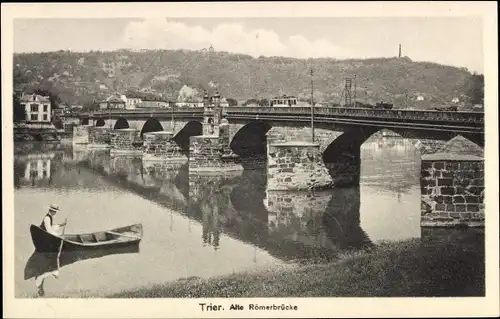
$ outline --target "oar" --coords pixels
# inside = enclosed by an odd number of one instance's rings
[[[61,241],[60,246],[58,251],[57,260],[58,272],[60,268],[60,256],[62,251],[62,247],[64,242],[64,238],[63,240],[66,225],[67,221],[67,219],[66,217],[63,229],[60,238],[61,236]]]

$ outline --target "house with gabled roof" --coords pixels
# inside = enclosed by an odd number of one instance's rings
[[[100,107],[101,110],[106,109],[125,109],[126,101],[122,98],[116,95],[110,95],[106,100],[102,101],[99,103]]]
[[[51,104],[49,96],[44,96],[36,94],[23,94],[19,100],[21,105],[25,108],[26,114],[26,122],[33,123],[45,123],[49,124],[51,121]]]

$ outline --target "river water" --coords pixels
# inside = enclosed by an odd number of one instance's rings
[[[420,191],[419,187],[420,165],[419,154],[408,139],[376,137],[362,144],[361,186],[316,192],[271,192],[266,190],[266,170],[254,170],[231,174],[206,176],[190,175],[186,164],[144,163],[140,158],[120,157],[111,158],[108,151],[93,151],[60,144],[20,144],[15,146],[15,289],[17,297],[35,297],[37,292],[34,277],[57,269],[53,262],[35,254],[29,231],[30,224],[40,224],[49,204],[56,203],[63,210],[54,217],[56,222],[67,220],[66,233],[78,233],[109,229],[141,222],[145,232],[138,251],[106,252],[98,258],[86,255],[70,258],[60,266],[58,278],[48,277],[44,282],[45,297],[103,296],[130,289],[194,277],[204,278],[283,265],[305,260],[328,260],[347,250],[355,250],[387,240],[401,240],[420,237]]]

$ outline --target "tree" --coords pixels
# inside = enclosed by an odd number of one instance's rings
[[[95,111],[99,110],[99,105],[96,100],[91,100],[93,101],[88,101],[84,103],[83,102],[82,108],[83,106],[82,111]]]
[[[259,106],[269,106],[270,104],[268,100],[264,98],[265,99],[262,99],[258,102]]]
[[[226,101],[227,99],[228,104],[230,107],[233,106],[237,106],[238,104],[238,103],[235,99],[231,98],[227,98]]]
[[[14,94],[13,97],[13,118],[14,122],[21,122],[26,120],[26,111],[24,107],[20,102],[19,98]]]
[[[248,99],[243,105],[243,106],[247,106],[253,104],[257,104],[258,106],[259,102],[257,99]]]
[[[466,95],[470,98],[470,102],[473,104],[483,104],[484,102],[484,75],[475,73],[473,73],[467,80],[465,85],[465,89]]]
[[[61,100],[58,94],[44,89],[43,88],[39,88],[34,91],[34,93],[43,96],[49,96],[49,98],[51,105],[51,109],[57,109],[59,106],[61,102]]]

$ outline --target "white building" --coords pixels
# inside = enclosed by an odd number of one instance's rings
[[[175,106],[178,107],[189,107],[198,108],[196,107],[203,108],[204,106],[203,101],[198,99],[190,99],[183,101],[179,101],[175,102]]]
[[[288,107],[297,106],[298,99],[294,96],[290,96],[285,95],[278,97],[276,97],[272,98],[270,104],[273,107]]]
[[[122,99],[124,99],[126,104],[125,103],[125,108],[128,109],[134,109],[139,105],[142,103],[142,98],[136,94],[130,93],[123,96]]]
[[[106,100],[102,101],[99,103],[100,107],[101,110],[108,109],[125,109],[125,103],[127,103],[123,100],[122,96],[110,95]]]
[[[48,96],[43,96],[36,94],[27,94],[29,95],[24,95],[20,98],[20,102],[22,106],[24,106],[26,113],[26,122],[43,123],[51,123],[51,105],[50,100]]]
[[[221,98],[220,101],[220,107],[225,108],[225,107],[229,107],[229,103],[228,102],[225,98]]]

